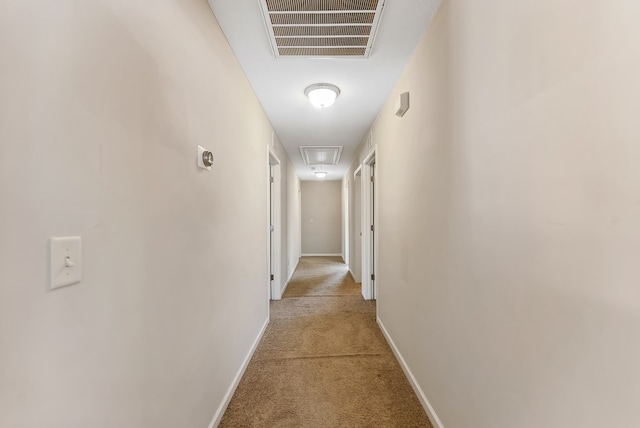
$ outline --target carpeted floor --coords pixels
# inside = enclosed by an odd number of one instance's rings
[[[423,409],[377,325],[375,317],[375,302],[362,300],[359,284],[354,283],[341,259],[330,257],[304,257],[301,261],[281,301],[271,301],[271,321],[220,423],[219,427],[266,427],[432,427]]]

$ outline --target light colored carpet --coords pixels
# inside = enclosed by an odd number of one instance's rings
[[[301,261],[282,300],[271,302],[271,321],[220,423],[220,427],[432,427],[425,413],[379,329],[375,319],[375,302],[363,300],[360,294],[360,285],[354,283],[340,259],[329,257],[304,257]]]

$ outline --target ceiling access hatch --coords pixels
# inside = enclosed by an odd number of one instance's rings
[[[258,0],[261,6],[273,52],[276,57],[336,57],[369,58],[384,8],[385,0]]]
[[[298,146],[303,160],[306,165],[338,165],[341,157],[343,146]]]

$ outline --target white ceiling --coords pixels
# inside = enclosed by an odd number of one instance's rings
[[[310,166],[304,164],[298,146],[344,146],[340,165],[323,167],[329,174],[325,180],[341,179],[353,159],[354,154],[390,93],[438,8],[441,0],[387,0],[370,58],[275,58],[271,48],[259,0],[207,0],[257,95],[279,139],[295,166],[301,180],[317,180]],[[310,105],[304,94],[305,87],[321,81],[339,86],[341,93],[333,107],[319,110]]]

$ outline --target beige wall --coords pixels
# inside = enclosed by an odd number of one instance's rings
[[[445,427],[449,428],[628,427],[640,425],[637,406],[640,395],[640,265],[640,128],[638,120],[640,93],[640,4],[624,0],[535,0],[484,2],[468,0],[445,0],[431,29],[426,34],[373,127],[373,140],[378,145],[379,231],[379,317]],[[402,120],[394,115],[394,102],[403,91],[411,92],[411,108]]]
[[[267,147],[272,139],[272,129],[205,1],[199,0],[171,0],[153,3],[122,0],[65,0],[54,2],[0,2],[0,276],[0,427],[131,427],[206,427],[220,406],[267,318]],[[51,236],[82,235],[84,276],[82,284],[48,292],[48,243]],[[195,165],[197,144],[213,149],[216,161],[212,172],[199,171]]]
[[[340,255],[342,246],[341,229],[342,225],[341,212],[342,185],[340,181],[302,181],[301,186],[302,202],[301,206],[302,232],[302,255],[325,254]]]

